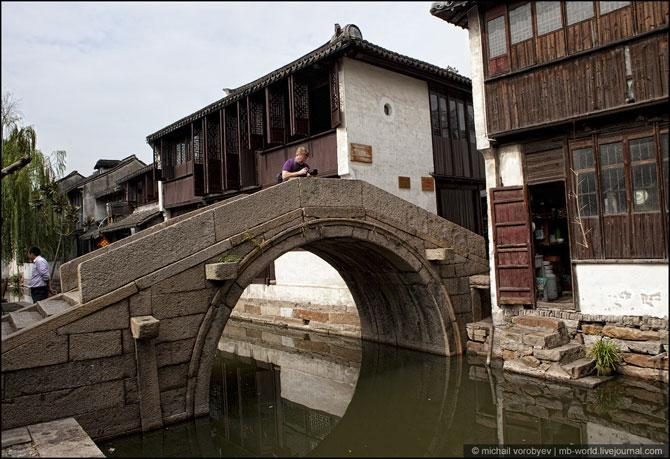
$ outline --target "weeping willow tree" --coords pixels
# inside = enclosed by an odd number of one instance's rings
[[[31,126],[23,127],[19,126],[20,116],[6,118],[11,121],[6,124],[5,107],[3,106],[2,166],[5,168],[26,157],[31,159],[20,168],[2,177],[2,261],[6,262],[15,259],[19,262],[24,261],[28,248],[34,245],[40,247],[47,259],[55,259],[68,235],[72,232],[76,210],[59,191],[55,182],[64,172],[66,155],[64,151],[58,151],[46,156],[36,148],[36,132]],[[5,137],[5,131],[10,133]],[[3,105],[6,100],[3,96]]]

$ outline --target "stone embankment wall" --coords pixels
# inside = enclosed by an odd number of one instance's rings
[[[567,332],[567,343],[579,343],[585,351],[592,346],[595,341],[602,338],[614,341],[622,352],[623,362],[617,369],[618,373],[644,379],[669,383],[668,360],[668,320],[644,316],[621,316],[591,315],[552,309],[542,310],[520,310],[519,316],[532,316],[556,319],[562,321]],[[504,360],[529,359],[537,354],[536,345],[518,337],[504,326],[495,328],[494,335],[493,357]],[[467,352],[474,354],[487,355],[490,339],[488,323],[469,324]],[[518,316],[508,316],[509,321]]]
[[[631,378],[618,380],[593,390],[575,386],[540,380],[526,376],[502,371],[494,368],[491,373],[494,381],[496,405],[502,406],[503,414],[502,422],[518,425],[539,426],[542,421],[563,424],[579,430],[584,441],[596,443],[667,443],[668,405],[667,386]],[[489,384],[489,376],[485,367],[472,365],[468,379]]]

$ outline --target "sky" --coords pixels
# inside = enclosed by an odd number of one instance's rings
[[[300,57],[327,42],[333,34],[335,24],[357,24],[366,40],[393,51],[443,67],[452,66],[463,75],[471,77],[467,31],[442,21],[429,13],[431,2],[74,2],[1,2],[1,94],[12,93],[24,123],[36,129],[38,149],[47,154],[59,149],[67,152],[67,174],[75,170],[86,176],[91,174],[98,159],[121,159],[133,154],[149,165],[153,160],[147,136],[223,97],[223,88],[236,88],[254,80]]]

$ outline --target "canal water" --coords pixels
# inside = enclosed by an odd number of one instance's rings
[[[464,455],[464,445],[548,445],[659,444],[668,442],[668,398],[666,386],[621,376],[594,389],[546,382],[485,367],[464,357],[447,358],[344,338],[231,321],[224,331],[213,370],[210,393],[210,416],[170,426],[149,433],[129,435],[97,444],[107,457],[168,457],[325,456],[329,457],[370,456],[400,457],[407,456],[459,457]]]

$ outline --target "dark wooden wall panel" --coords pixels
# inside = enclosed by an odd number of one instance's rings
[[[181,203],[185,203],[195,199],[194,191],[193,176],[188,176],[183,178],[163,183],[164,191],[164,202],[165,207],[169,208]]]
[[[433,143],[435,175],[454,176],[453,162],[450,139],[440,136],[432,136]]]
[[[535,49],[535,44],[533,38],[519,43],[512,45],[510,50],[511,64],[513,70],[524,68],[536,64]]]
[[[536,43],[535,47],[536,51],[536,62],[539,64],[548,62],[566,56],[565,35],[564,29],[559,29],[559,30],[542,35],[535,39]]]
[[[624,48],[617,48],[597,52],[577,60],[564,62],[541,68],[534,72],[486,82],[487,118],[489,133],[498,133],[586,114],[601,110],[626,106],[626,82]],[[629,46],[633,73],[633,89],[636,103],[668,96],[668,40],[667,36],[655,36]]]
[[[525,175],[527,184],[533,184],[561,180],[565,180],[565,161],[563,148],[525,155]]]
[[[642,33],[647,32],[668,24],[668,13],[670,3],[666,1],[634,1],[633,4],[635,5],[636,11],[637,32]]]
[[[582,51],[590,49],[597,44],[595,27],[596,29],[595,19],[590,19],[575,24],[571,26],[566,27],[567,48],[568,54],[573,54]]]
[[[599,16],[598,23],[598,35],[600,43],[605,43],[629,37],[634,34],[633,25],[633,4]],[[599,5],[600,1],[595,4]]]
[[[663,233],[663,218],[660,212],[650,213],[639,214],[633,213],[632,218],[632,247],[631,258],[657,258],[665,252]]]
[[[632,251],[630,243],[631,229],[627,215],[607,216],[603,217],[603,230],[605,253],[605,258],[613,259],[622,258],[631,258]]]

